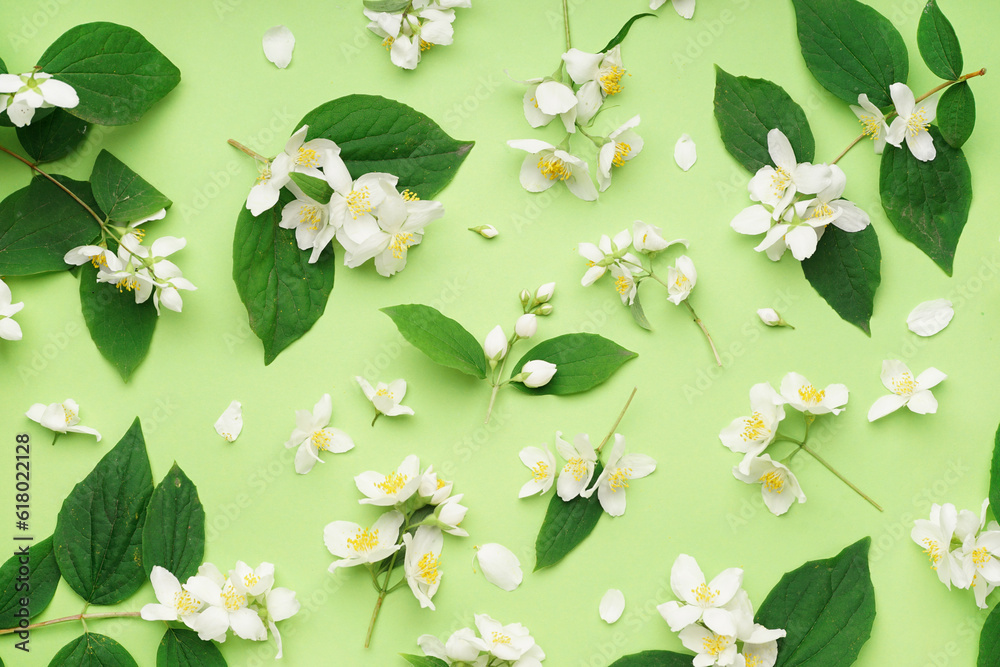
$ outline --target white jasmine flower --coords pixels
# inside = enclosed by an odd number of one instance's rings
[[[795,476],[788,467],[778,462],[772,461],[768,454],[746,460],[745,471],[740,469],[745,465],[733,466],[733,475],[739,480],[749,484],[761,483],[764,503],[774,515],[779,516],[787,512],[790,507],[796,500],[800,503],[804,503],[806,498]]]
[[[508,340],[501,326],[497,325],[488,334],[484,342],[484,348],[486,359],[492,363],[496,363],[505,357],[508,351]]]
[[[234,400],[230,404],[214,424],[214,427],[218,434],[224,438],[230,443],[235,441],[239,436],[243,427],[242,407],[239,401]]]
[[[863,126],[863,134],[870,137],[873,142],[875,154],[881,155],[887,142],[889,128],[885,116],[880,109],[870,102],[867,94],[861,93],[858,98],[858,106],[850,105],[851,109]]]
[[[490,654],[501,660],[511,661],[515,663],[538,646],[526,627],[519,623],[504,625],[485,614],[475,614],[475,624]],[[544,658],[544,652],[538,658]]]
[[[395,17],[394,21],[381,19],[380,13],[365,10],[365,15],[374,20],[368,25],[369,29],[384,38],[383,45],[389,50],[391,62],[400,68],[414,70],[421,59],[422,53],[436,45],[450,45],[453,41],[453,23],[455,16],[451,7],[466,5],[450,3],[426,3],[414,2],[410,9],[400,14],[389,14]]]
[[[73,399],[67,399],[63,402],[46,405],[38,403],[33,404],[25,414],[30,419],[38,423],[45,428],[58,434],[79,433],[96,436],[96,441],[101,441],[101,434],[94,429],[80,425],[79,406]]]
[[[577,121],[583,126],[593,118],[607,96],[620,93],[623,89],[622,77],[627,73],[622,63],[620,43],[607,52],[592,54],[572,48],[562,56],[567,72],[575,84],[580,86],[576,96],[578,100]]]
[[[556,449],[566,462],[560,472],[557,483],[557,493],[562,500],[567,502],[579,496],[589,485],[593,476],[597,456],[587,434],[582,433],[575,436],[573,444],[562,438],[562,432],[556,431]]]
[[[518,337],[522,339],[527,339],[532,337],[537,331],[537,319],[535,314],[531,313],[527,313],[520,316],[516,322],[515,327],[515,332]]]
[[[747,473],[751,461],[762,452],[774,441],[778,426],[785,416],[784,400],[769,383],[754,384],[750,391],[751,415],[734,419],[719,435],[722,444],[734,452],[746,454],[738,467],[741,472]]]
[[[920,336],[926,337],[934,335],[940,332],[950,323],[954,316],[954,310],[952,306],[952,302],[946,299],[937,299],[919,304],[907,317],[907,325],[909,330]]]
[[[264,602],[263,609],[260,609],[266,619],[267,625],[276,642],[277,651],[275,659],[282,658],[283,649],[281,636],[276,624],[293,616],[300,610],[301,605],[297,599],[295,592],[282,587],[267,590],[264,594]]]
[[[842,384],[832,384],[821,390],[817,390],[803,375],[790,371],[782,380],[780,387],[781,397],[790,405],[800,412],[816,415],[832,413],[836,415],[843,411],[843,406],[848,402],[849,394],[847,387]]]
[[[425,201],[414,198],[408,199],[398,193],[390,192],[378,207],[377,227],[367,239],[356,244],[346,238],[340,239],[346,250],[345,265],[354,268],[373,258],[377,272],[382,276],[389,277],[405,268],[409,248],[420,243],[426,226],[444,215],[443,205],[437,201]]]
[[[615,288],[619,295],[624,305],[632,305],[636,296],[638,284],[634,278],[631,271],[625,266],[621,264],[615,264],[611,266],[611,272]]]
[[[403,544],[405,548],[404,571],[408,585],[422,608],[435,609],[432,599],[440,584],[442,574],[439,570],[444,536],[439,528],[427,526],[419,526],[413,535],[406,532],[403,536]]]
[[[632,237],[632,245],[637,252],[644,253],[652,253],[659,252],[675,244],[682,244],[687,248],[689,244],[688,239],[676,239],[669,241],[666,240],[660,227],[637,220],[633,222]]]
[[[323,138],[318,138],[306,141],[305,137],[310,126],[304,125],[290,136],[285,146],[284,154],[289,166],[289,171],[304,174],[318,179],[325,180],[324,170],[329,166],[339,167],[342,162],[340,155],[340,147],[333,141]]]
[[[615,434],[613,447],[606,465],[601,474],[591,487],[579,494],[583,497],[589,498],[596,489],[603,509],[613,517],[620,516],[626,511],[626,490],[629,486],[629,481],[647,476],[656,469],[656,461],[647,455],[633,453],[625,454],[625,438],[619,434]]]
[[[963,540],[961,549],[954,552],[963,571],[963,583],[967,581],[969,586],[973,591],[977,606],[981,609],[988,609],[986,598],[1000,582],[1000,525],[992,521],[988,530],[983,531],[977,535],[975,531],[967,535]],[[988,499],[983,503],[982,518],[976,531],[981,530],[985,518],[985,513],[988,503]],[[956,529],[956,537],[962,538]],[[963,510],[960,514],[969,512]]]
[[[361,175],[356,181],[352,179],[345,165],[341,162],[335,166],[329,166],[324,170],[329,184],[334,191],[329,203],[330,227],[321,235],[317,242],[327,243],[332,239],[331,230],[336,233],[338,240],[347,247],[352,247],[365,241],[380,229],[374,214],[385,199],[396,194],[397,176],[382,172],[372,172]]]
[[[786,636],[786,631],[782,629],[769,629],[762,625],[755,623],[753,608],[746,591],[740,589],[726,608],[732,612],[732,617],[736,626],[736,638],[744,643],[734,664],[746,667],[773,667],[777,658],[777,640]]]
[[[109,259],[113,262],[117,260],[117,256],[105,247],[93,245],[86,245],[73,248],[64,255],[64,262],[73,266],[80,266],[90,261],[94,267],[99,269],[103,266],[107,267]]]
[[[697,281],[697,273],[692,260],[684,254],[677,258],[675,265],[668,268],[667,278],[668,300],[677,305],[688,298]]]
[[[562,122],[567,132],[574,133],[578,112],[578,99],[571,87],[561,82],[550,79],[535,78],[518,82],[527,85],[527,89],[523,97],[523,108],[526,119],[533,129],[547,125],[558,116]]]
[[[249,193],[246,202],[246,207],[255,217],[277,205],[281,189],[290,183],[291,164],[288,156],[283,153],[273,160],[258,163],[258,178]]]
[[[685,172],[690,170],[697,160],[697,152],[696,145],[689,135],[685,133],[678,140],[675,145],[674,154],[675,163]]]
[[[600,147],[598,158],[598,170],[597,177],[600,192],[605,191],[610,185],[613,167],[621,167],[640,153],[644,145],[642,138],[632,129],[640,123],[640,116],[636,115],[627,121],[621,126],[609,134],[607,141]]]
[[[523,574],[520,562],[514,553],[502,545],[495,543],[488,543],[476,548],[476,557],[487,581],[501,589],[509,592],[514,590],[523,582]]]
[[[618,589],[609,589],[602,597],[599,607],[599,614],[602,619],[609,624],[612,624],[619,620],[624,611],[625,599],[623,592]]]
[[[772,218],[775,222],[780,219],[793,200],[796,193],[809,194],[817,194],[828,186],[831,177],[828,165],[823,164],[799,163],[786,136],[779,129],[771,129],[767,136],[770,156],[775,166],[763,166],[751,180],[748,187],[751,198],[773,208]]]
[[[696,0],[671,0],[673,8],[682,17],[686,19],[691,19],[695,10]],[[650,8],[656,10],[665,4],[666,0],[650,0]]]
[[[704,621],[705,625],[696,624],[687,626],[680,631],[678,636],[685,647],[695,652],[694,664],[698,667],[708,667],[714,665],[735,665],[738,657],[736,630],[733,621],[728,617],[721,614],[706,614]]]
[[[244,639],[261,642],[267,638],[267,629],[256,610],[248,606],[248,595],[245,589],[237,587],[232,580],[222,577],[217,568],[209,563],[200,567],[198,574],[188,579],[184,586],[189,593],[206,603],[208,607],[194,618],[189,625],[198,632],[201,639],[223,641],[226,628],[231,628],[236,635]]]
[[[6,99],[6,111],[12,123],[18,127],[29,126],[37,109],[54,107],[75,108],[79,103],[78,95],[71,85],[53,78],[51,74],[38,71],[34,71],[20,75],[8,74],[0,74],[0,94],[9,95]]]
[[[12,294],[8,285],[0,278],[0,338],[11,341],[18,341],[22,339],[22,331],[19,324],[12,317],[22,310],[24,306],[23,302],[12,303]]]
[[[286,69],[290,63],[295,43],[295,38],[291,31],[284,25],[278,25],[267,30],[264,34],[262,41],[262,46],[266,58],[280,69]]]
[[[308,263],[315,263],[332,238],[335,232],[330,223],[329,206],[322,204],[303,194],[283,207],[279,227],[295,230],[297,246],[301,250],[312,250]]]
[[[558,370],[556,364],[542,360],[531,360],[523,365],[520,375],[524,377],[520,380],[526,387],[533,388],[539,388],[549,383],[552,379]]]
[[[869,411],[867,419],[871,422],[899,409],[905,405],[913,412],[919,414],[934,414],[937,410],[938,404],[930,389],[946,379],[947,375],[932,366],[915,378],[904,362],[896,360],[885,360],[882,365],[881,378],[883,385],[892,393],[877,400]]]
[[[528,192],[541,192],[547,190],[557,182],[563,182],[574,195],[585,201],[592,201],[598,198],[597,190],[590,178],[589,167],[585,161],[544,141],[531,139],[507,141],[509,146],[528,153],[522,165],[520,173],[520,183]]]
[[[97,282],[113,284],[121,291],[134,291],[136,303],[145,303],[151,296],[158,315],[160,314],[160,304],[176,312],[181,312],[182,300],[178,290],[197,290],[196,286],[182,276],[181,270],[174,263],[164,258],[186,247],[186,239],[166,236],[155,240],[149,248],[139,244],[136,235],[125,235],[116,255],[104,255],[105,264],[100,268],[97,277]],[[151,269],[143,261],[153,262]]]
[[[434,513],[434,517],[442,531],[451,535],[462,537],[467,537],[469,533],[460,527],[461,522],[463,521],[469,508],[459,503],[464,498],[464,494],[458,494],[448,498],[436,506]]]
[[[932,504],[929,520],[918,519],[914,521],[914,526],[911,532],[911,539],[924,548],[924,553],[928,555],[931,568],[936,571],[939,579],[950,589],[953,583],[962,588],[969,584],[963,583],[963,569],[956,555],[950,550],[958,519],[958,513],[954,505],[948,503],[944,505]]]
[[[374,471],[364,472],[354,478],[357,488],[366,498],[359,500],[359,504],[369,504],[377,506],[392,506],[404,503],[419,490],[423,478],[419,470],[419,459],[414,455],[410,455],[405,458],[396,471],[383,475]]]
[[[414,411],[410,408],[401,404],[406,392],[406,382],[402,379],[395,380],[387,384],[380,381],[374,388],[364,377],[356,376],[355,378],[368,400],[371,401],[376,411],[376,415],[396,416],[405,415],[413,415]]]
[[[353,440],[344,432],[339,429],[328,427],[332,413],[332,400],[327,392],[316,404],[312,412],[301,410],[296,411],[296,426],[289,439],[285,444],[285,448],[299,447],[294,460],[297,474],[306,474],[313,468],[316,462],[323,462],[319,457],[319,452],[329,451],[335,453],[342,453],[354,448]]]
[[[613,265],[627,264],[639,268],[641,264],[639,258],[627,251],[632,242],[632,237],[628,230],[624,230],[616,234],[613,239],[606,235],[602,235],[597,245],[587,242],[578,243],[578,252],[584,259],[588,260],[588,269],[581,281],[582,286],[588,286],[592,284],[599,278]]]
[[[236,567],[229,572],[229,578],[235,589],[245,595],[256,596],[262,595],[274,585],[274,567],[272,563],[264,562],[257,568],[252,568],[246,563],[240,560],[236,562]]]
[[[928,128],[935,118],[939,95],[934,95],[917,104],[911,89],[903,83],[895,83],[890,86],[890,94],[898,115],[893,121],[888,130],[886,140],[895,147],[900,147],[904,139],[913,156],[922,161],[929,161],[935,159],[936,151]]]
[[[153,567],[149,577],[158,603],[147,604],[139,611],[142,619],[152,621],[181,621],[188,625],[192,617],[203,609],[205,604],[183,588],[177,578],[165,568],[157,565]]]
[[[533,477],[521,487],[518,498],[524,498],[533,495],[544,495],[552,486],[555,480],[556,465],[554,456],[546,444],[544,449],[532,446],[524,447],[518,455],[522,463],[532,471]]]
[[[399,537],[399,531],[404,519],[403,514],[394,510],[382,514],[370,529],[348,521],[335,521],[327,524],[324,530],[324,542],[331,554],[339,558],[328,567],[331,573],[341,567],[351,567],[356,565],[377,563],[392,555],[401,548],[401,544],[397,544]]]
[[[426,634],[419,637],[417,643],[426,656],[437,658],[444,661],[449,665],[457,663],[474,663],[479,657],[481,652],[487,650],[485,642],[476,636],[475,632],[470,628],[463,628],[453,633],[444,644],[436,637]]]
[[[732,616],[729,612],[722,609],[731,602],[742,586],[743,570],[738,568],[730,568],[723,571],[708,584],[702,571],[693,557],[681,553],[675,560],[671,569],[671,590],[682,602],[672,601],[659,605],[657,609],[669,625],[673,632],[679,632],[703,619],[710,610],[721,611],[723,616]]]
[[[421,497],[427,500],[428,504],[435,505],[439,505],[448,500],[453,489],[453,483],[440,478],[431,464],[424,472],[421,477],[418,493]],[[455,497],[460,498],[461,494]]]

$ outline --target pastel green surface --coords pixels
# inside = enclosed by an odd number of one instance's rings
[[[679,552],[694,555],[710,577],[730,565],[746,568],[745,587],[758,606],[783,573],[870,535],[878,617],[857,665],[973,665],[985,612],[977,611],[970,591],[946,591],[908,532],[936,501],[976,509],[986,495],[997,409],[995,320],[1000,301],[995,157],[1000,149],[994,74],[974,81],[980,124],[965,147],[977,192],[951,278],[893,230],[879,207],[878,160],[863,143],[840,163],[849,176],[847,196],[869,211],[882,243],[883,262],[870,339],[837,316],[808,285],[791,257],[774,265],[727,223],[746,204],[747,174],[723,149],[712,113],[715,63],[733,74],[774,79],[804,107],[815,134],[818,160],[833,158],[860,130],[852,113],[808,74],[800,53],[788,0],[721,0],[700,3],[693,21],[683,21],[667,6],[635,25],[622,50],[631,77],[595,128],[605,133],[638,113],[646,147],[595,204],[582,203],[560,187],[540,196],[524,192],[516,179],[522,155],[504,145],[509,138],[561,139],[555,127],[532,131],[522,116],[519,79],[551,73],[564,46],[558,1],[483,2],[457,13],[455,45],[429,51],[415,73],[399,71],[365,25],[360,2],[269,3],[235,0],[154,2],[4,2],[0,55],[11,71],[27,71],[55,38],[79,23],[109,19],[138,29],[182,70],[182,83],[134,126],[95,129],[80,151],[50,169],[85,179],[100,149],[108,149],[175,202],[166,219],[149,225],[149,234],[185,236],[189,246],[175,260],[200,290],[185,295],[184,313],[161,316],[150,355],[126,386],[89,340],[80,310],[77,283],[69,273],[10,280],[25,341],[0,345],[0,442],[9,460],[0,464],[0,511],[13,505],[13,440],[18,431],[32,434],[32,534],[51,535],[62,499],[140,416],[157,481],[177,462],[197,485],[208,519],[206,559],[226,569],[239,560],[276,563],[278,584],[296,590],[304,609],[282,625],[286,665],[399,665],[423,632],[445,637],[481,612],[529,627],[555,666],[606,665],[625,652],[682,648],[654,607],[670,598],[669,567]],[[440,194],[447,216],[433,225],[401,274],[387,281],[370,268],[339,271],[327,312],[307,335],[266,366],[230,276],[232,228],[255,174],[253,162],[226,144],[230,137],[274,155],[306,111],[349,92],[386,95],[426,113],[455,138],[477,142],[454,182]],[[569,397],[533,397],[505,389],[489,426],[482,424],[489,392],[485,383],[436,365],[407,344],[379,308],[404,303],[431,303],[482,338],[498,322],[509,330],[518,313],[517,292],[556,280],[555,315],[540,321],[539,339],[573,331],[598,332],[640,355],[593,392]],[[436,612],[421,609],[405,589],[387,599],[371,651],[360,648],[375,596],[362,570],[328,574],[322,527],[332,520],[372,522],[378,512],[358,503],[352,477],[365,470],[389,471],[411,452],[441,471],[467,496],[469,539],[447,538]],[[555,430],[603,437],[634,385],[640,389],[620,428],[631,448],[660,461],[653,476],[632,483],[625,516],[602,519],[593,535],[556,567],[531,574],[533,546],[548,500],[515,497],[529,473],[516,458],[521,447],[553,442]],[[738,483],[729,472],[738,459],[718,442],[718,430],[747,410],[747,391],[755,382],[777,382],[792,369],[820,384],[843,382],[852,390],[848,411],[816,428],[823,455],[886,507],[881,515],[814,462],[802,465],[798,476],[809,500],[778,519],[764,510],[758,488]],[[637,219],[663,226],[669,236],[688,237],[700,277],[692,300],[722,350],[726,369],[716,370],[702,336],[683,311],[644,288],[643,304],[655,332],[639,330],[606,280],[585,289],[576,244],[624,229]],[[352,435],[358,447],[298,477],[282,444],[294,426],[294,410],[310,408],[325,391],[333,394],[334,425]],[[903,359],[917,372],[934,365],[950,375],[936,390],[940,414],[922,417],[902,411],[869,425],[866,410],[884,392],[878,373],[883,358]],[[1000,67],[993,39],[1000,22],[983,2],[941,1],[963,44],[966,70]],[[648,9],[645,0],[571,2],[574,45],[587,50],[602,47],[630,15]],[[48,434],[22,416],[31,402],[80,401],[84,423],[102,431],[104,441],[70,435],[51,448]],[[519,590],[505,594],[472,570],[473,545],[499,541],[518,553],[527,573]],[[352,377],[407,380],[414,416],[371,422],[371,410]],[[901,30],[910,52],[911,86],[920,94],[938,83],[918,58],[915,35],[922,1],[871,0]],[[152,665],[163,625],[127,619],[90,623],[90,629],[121,641],[141,665]],[[7,664],[43,665],[82,629],[75,623],[33,632],[30,655],[16,651],[10,638],[0,639],[0,655]],[[932,339],[919,339],[906,329],[905,317],[917,303],[945,296],[955,302],[952,326]],[[259,42],[266,28],[284,23],[298,39],[291,66],[282,72],[266,61]],[[269,665],[275,648],[231,638],[221,648],[230,665]],[[243,401],[246,429],[233,445],[217,436],[211,425],[233,398]],[[622,620],[610,628],[598,617],[598,603],[607,588],[623,589],[628,603]],[[699,160],[689,173],[672,162],[674,142],[684,132],[698,142]],[[79,612],[81,601],[63,583],[41,620]],[[28,170],[9,159],[0,162],[0,195],[27,184]],[[797,330],[765,330],[754,310],[775,306]],[[121,607],[133,611],[154,599],[148,584]],[[489,222],[501,231],[489,242],[465,229]],[[0,127],[0,145],[16,146],[15,130]]]

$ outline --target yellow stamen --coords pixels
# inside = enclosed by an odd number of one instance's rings
[[[602,71],[599,77],[599,82],[605,94],[610,95],[616,94],[622,92],[623,88],[621,81],[622,76],[625,74],[625,70],[618,66],[612,66]]]
[[[320,207],[309,204],[301,207],[299,215],[300,217],[299,225],[308,225],[308,229],[313,230],[317,230],[322,222],[322,213]]]
[[[789,173],[780,167],[775,170],[775,173],[772,177],[772,187],[775,197],[781,197],[784,193],[791,181],[791,177]]]
[[[394,400],[394,395],[386,389],[380,389],[375,392],[375,396],[388,398],[390,400]]]
[[[65,422],[68,426],[76,417],[76,413],[71,410],[64,405],[63,406]]]
[[[383,40],[382,45],[387,49],[385,50],[390,50],[395,40],[392,36],[388,36]]]
[[[991,556],[985,547],[976,548],[972,553],[972,559],[974,564],[980,568],[991,560]]]
[[[145,236],[145,230],[136,228],[134,228],[129,231],[136,239],[137,241],[142,242]]]
[[[628,143],[620,142],[616,142],[614,156],[612,160],[612,166],[619,167],[623,166],[633,148]]]
[[[139,286],[138,280],[133,276],[129,275],[119,280],[115,285],[118,288],[119,292],[126,291],[132,291]]]
[[[397,493],[403,488],[408,480],[409,479],[397,472],[392,472],[381,482],[374,485],[384,493],[390,495]]]
[[[371,212],[373,208],[370,198],[368,187],[367,186],[358,190],[354,190],[345,197],[346,201],[354,219],[356,219],[360,216]]]
[[[320,163],[320,156],[316,150],[303,147],[300,147],[297,152],[295,160],[296,164],[306,167],[318,167]]]
[[[585,461],[580,457],[569,459],[563,469],[563,472],[572,475],[576,481],[580,481],[584,479],[587,473],[587,466]]]
[[[440,558],[435,556],[431,551],[422,556],[417,565],[417,572],[416,576],[428,584],[433,584],[437,582],[440,576],[438,569],[440,562]]]
[[[786,481],[778,470],[773,470],[761,476],[759,480],[768,491],[775,492],[780,494]]]
[[[892,390],[895,394],[903,396],[909,396],[916,390],[916,381],[910,372],[906,371],[902,373],[899,379],[895,379],[891,382],[893,386]]]
[[[445,480],[438,478],[436,488],[440,490],[440,489],[444,488],[447,484]]]
[[[174,598],[174,607],[180,616],[192,614],[198,611],[201,606],[201,602],[195,598],[187,590],[182,590],[175,593]]]
[[[831,208],[828,204],[824,203],[816,207],[810,217],[815,219],[816,218],[821,218],[833,216],[835,211]]]
[[[95,268],[99,268],[103,266],[107,266],[106,258],[103,252],[98,254],[91,257],[91,263]]]
[[[679,290],[683,291],[689,285],[690,281],[686,276],[682,274],[678,274],[678,275],[674,282],[674,286]]]
[[[932,570],[937,570],[939,561],[941,560],[941,556],[939,543],[929,538],[925,538],[922,542],[926,548],[924,549],[924,553],[928,554],[931,564]]]
[[[347,546],[356,552],[369,552],[375,549],[379,543],[378,537],[379,533],[378,529],[360,528],[354,538],[347,538]]]
[[[881,129],[883,121],[876,116],[868,115],[859,116],[859,120],[863,127],[863,134],[866,136],[870,136],[872,140],[876,139]]]
[[[926,117],[926,112],[924,108],[920,108],[909,117],[906,124],[907,129],[911,136],[914,137],[922,131],[926,131],[930,123],[930,122]]]
[[[244,586],[248,589],[252,588],[258,584],[261,580],[259,576],[254,573],[249,573],[244,576]]]
[[[421,52],[422,51],[426,51],[430,49],[433,45],[433,44],[422,39],[420,39],[420,44],[419,44]]]
[[[237,611],[246,606],[247,600],[245,596],[238,593],[232,584],[228,584],[223,590],[222,595],[226,609],[231,612]]]
[[[540,482],[545,481],[549,476],[549,465],[543,461],[539,461],[537,465],[531,468],[535,482]]]
[[[749,442],[758,441],[763,439],[770,434],[770,429],[768,429],[764,422],[760,412],[754,411],[750,417],[744,419],[744,429],[741,437],[744,441]]]
[[[270,163],[263,163],[258,166],[259,174],[255,184],[267,183],[272,177],[271,167]]]
[[[394,258],[400,259],[405,257],[407,249],[416,243],[412,233],[396,233],[393,237],[389,247]]]
[[[762,659],[756,655],[752,655],[744,653],[745,663],[745,667],[762,667],[764,663]]]
[[[493,644],[499,644],[510,645],[512,641],[511,637],[508,636],[499,632],[494,631],[491,636]]]
[[[331,435],[325,430],[321,429],[313,432],[311,436],[311,444],[320,451],[329,451],[331,444]]]
[[[817,390],[811,385],[804,385],[798,389],[798,393],[802,401],[808,405],[815,405],[823,401],[825,397],[825,390]]]
[[[691,591],[695,596],[698,603],[702,605],[711,605],[719,594],[718,590],[710,589],[707,584],[703,583]]]
[[[618,277],[615,282],[615,287],[619,294],[624,295],[628,293],[632,287],[632,283],[624,275]]]
[[[408,189],[405,189],[401,194],[402,198],[406,201],[414,202],[416,201],[420,201],[420,197],[415,193]]]
[[[728,648],[730,644],[729,639],[724,636],[717,635],[713,633],[711,637],[705,637],[703,640],[703,646],[704,652],[712,656],[718,656]]]
[[[547,179],[564,181],[570,178],[571,174],[570,170],[564,161],[554,156],[544,156],[539,158],[537,166],[539,170]]]
[[[631,478],[632,472],[631,468],[618,468],[609,476],[609,484],[612,491],[617,491],[627,489],[629,486],[629,481]]]

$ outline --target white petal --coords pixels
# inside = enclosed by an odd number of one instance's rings
[[[295,42],[294,34],[284,25],[280,25],[271,28],[265,32],[262,42],[263,49],[267,59],[281,69],[287,68],[290,63]]]
[[[674,155],[675,161],[680,168],[686,172],[695,164],[697,157],[696,145],[687,133],[682,135],[675,144]]]
[[[929,390],[922,390],[914,393],[907,403],[907,407],[913,412],[919,414],[934,414],[937,410],[938,404],[937,400]]]
[[[918,335],[927,337],[938,333],[948,325],[954,316],[954,311],[951,301],[943,299],[923,302],[911,311],[907,318],[907,325],[910,330]]]
[[[554,81],[547,81],[540,84],[535,92],[538,107],[543,113],[554,115],[565,113],[576,106],[577,102],[576,96],[570,88],[564,84]]]
[[[672,5],[675,10],[682,18],[691,19],[695,10],[696,0],[672,0]]]
[[[524,579],[519,560],[514,553],[502,545],[495,543],[488,543],[479,547],[476,557],[487,581],[508,592],[516,589]]]
[[[233,400],[215,423],[214,427],[218,434],[230,442],[234,442],[241,433],[243,426],[242,407],[239,401]]]
[[[600,617],[609,624],[615,623],[623,614],[625,603],[625,598],[623,592],[618,589],[609,589],[602,598],[600,604],[599,609]]]
[[[872,405],[868,413],[868,421],[872,422],[888,414],[897,410],[907,403],[908,397],[894,394],[891,394],[881,397]]]

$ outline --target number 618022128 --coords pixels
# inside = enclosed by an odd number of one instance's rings
[[[30,450],[29,435],[19,433],[16,437],[15,454],[15,509],[16,527],[23,532],[29,529],[27,523],[30,516]]]

